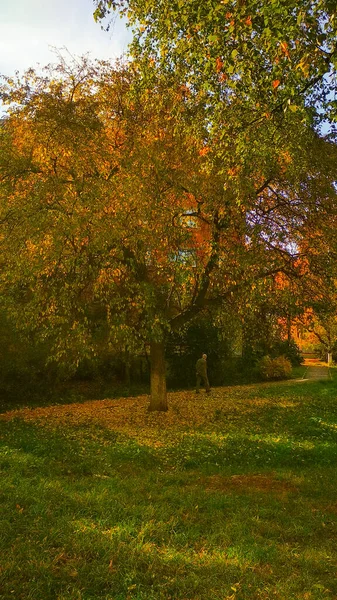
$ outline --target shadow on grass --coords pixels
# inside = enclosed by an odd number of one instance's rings
[[[254,438],[253,435],[189,432],[179,437],[171,447],[153,449],[138,443],[126,435],[98,428],[54,432],[17,420],[1,424],[2,507],[0,540],[3,559],[0,577],[3,598],[45,600],[60,599],[159,600],[177,599],[219,600],[228,597],[247,599],[266,598],[323,598],[337,592],[335,577],[336,517],[327,517],[316,503],[331,500],[328,491],[333,489],[332,467],[337,459],[337,450],[332,442],[314,445],[291,440]],[[321,496],[317,498],[317,473],[327,476],[319,488]],[[302,485],[304,467],[309,467],[305,477],[311,480],[311,489]],[[322,522],[330,529],[328,537]]]
[[[48,386],[43,385],[39,387],[27,388],[22,387],[8,391],[7,389],[0,389],[0,414],[10,410],[26,407],[34,408],[77,403],[83,403],[89,400],[98,400],[108,398],[114,399],[131,397],[135,397],[149,393],[149,386],[145,384],[127,386],[122,384],[118,385],[109,385],[108,383],[94,382],[68,382],[70,383],[59,384]]]

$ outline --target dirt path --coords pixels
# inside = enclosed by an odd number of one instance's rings
[[[304,365],[307,367],[302,379],[305,380],[318,380],[331,379],[331,376],[329,368],[327,365],[318,359],[305,359]]]

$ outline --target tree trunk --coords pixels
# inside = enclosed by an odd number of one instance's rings
[[[168,409],[167,403],[166,382],[165,348],[164,342],[151,342],[150,347],[151,369],[151,396],[149,408],[149,411],[167,411]]]
[[[330,352],[328,352],[327,357],[328,366],[331,366],[332,364],[332,353]]]
[[[126,348],[125,353],[124,363],[125,367],[125,382],[127,387],[130,388],[131,384],[131,365],[130,354],[128,350]]]
[[[129,359],[127,359],[127,361],[125,363],[125,382],[127,387],[130,388],[131,384],[131,365]]]

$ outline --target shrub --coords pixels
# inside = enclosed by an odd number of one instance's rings
[[[259,371],[263,379],[268,380],[276,380],[285,379],[291,376],[292,368],[290,361],[285,356],[280,356],[276,358],[272,358],[269,356],[264,356],[259,363]]]
[[[274,343],[271,352],[271,356],[275,357],[283,356],[290,360],[292,366],[300,366],[303,362],[303,357],[301,353],[300,349],[294,340],[284,340]]]

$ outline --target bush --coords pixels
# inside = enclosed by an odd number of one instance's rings
[[[292,370],[292,366],[289,360],[285,356],[280,356],[276,358],[272,358],[269,356],[264,356],[259,363],[259,371],[263,379],[268,380],[275,380],[286,379],[290,377]]]
[[[281,356],[285,357],[290,361],[292,366],[300,366],[303,362],[303,357],[301,353],[300,349],[294,340],[283,340],[275,343],[272,348],[271,353],[273,358]]]

